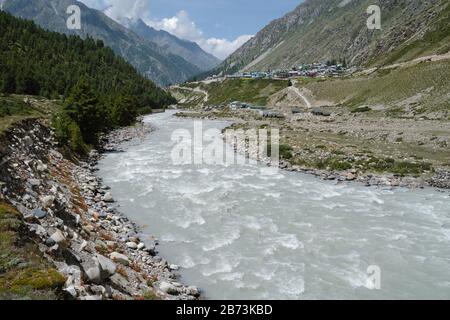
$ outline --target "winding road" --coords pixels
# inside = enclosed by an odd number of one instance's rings
[[[306,98],[298,87],[296,87],[296,82],[294,79],[293,84],[289,89],[299,96],[305,103],[307,107],[307,108],[311,109],[313,107],[311,102]]]

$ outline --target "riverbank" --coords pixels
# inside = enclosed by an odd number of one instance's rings
[[[303,115],[285,119],[264,119],[249,111],[240,111],[222,110],[220,111],[197,111],[181,112],[176,116],[188,118],[212,120],[226,120],[234,122],[228,129],[247,129],[275,128],[280,130],[281,143],[286,151],[280,162],[280,168],[285,170],[310,174],[325,180],[333,181],[337,183],[348,182],[357,182],[366,186],[419,188],[430,187],[441,189],[450,189],[450,170],[446,169],[444,159],[436,163],[441,164],[435,168],[432,164],[417,156],[407,154],[413,152],[415,147],[401,144],[406,136],[406,124],[396,124],[396,128],[392,134],[398,140],[384,142],[378,141],[379,145],[373,145],[373,141],[381,140],[381,136],[385,135],[384,128],[380,126],[378,132],[364,128],[368,121],[357,119],[352,121],[351,126],[356,128],[357,135],[347,137],[340,132],[348,132],[352,129],[342,115],[334,114],[330,117],[313,116],[307,117]],[[432,147],[436,154],[441,147],[439,139],[431,139]],[[248,157],[255,158],[256,154],[251,154],[247,148],[245,152]],[[424,143],[420,143],[416,148],[422,156],[423,150],[419,149]],[[398,149],[393,152],[381,144]],[[245,145],[244,141],[235,141],[235,149],[237,144]],[[395,130],[403,130],[400,136]],[[263,160],[264,164],[268,164],[268,160]],[[360,146],[358,140],[363,140]]]
[[[195,287],[187,287],[177,282],[178,277],[175,272],[178,268],[158,256],[156,251],[157,241],[150,236],[141,234],[139,228],[120,211],[107,187],[95,175],[95,164],[101,156],[100,152],[92,151],[87,161],[76,160],[72,161],[62,155],[46,120],[29,119],[20,122],[8,129],[1,137],[0,145],[1,165],[0,200],[13,206],[21,215],[27,230],[27,238],[18,239],[18,245],[25,246],[32,243],[37,247],[36,254],[45,259],[55,272],[55,281],[51,287],[61,299],[95,300],[108,299],[120,300],[167,299],[193,300],[199,297],[199,290]],[[13,257],[2,257],[2,266],[7,266],[0,271],[1,289],[5,291],[16,291],[20,298],[28,299],[34,297],[27,293],[20,297],[22,287],[30,288],[33,292],[39,289],[35,282],[35,277],[30,277],[17,284],[17,279],[2,278],[4,274],[20,274],[28,264],[15,261]],[[144,136],[153,130],[140,122],[136,127],[121,129],[110,134],[103,139],[103,152],[118,152],[123,142]]]

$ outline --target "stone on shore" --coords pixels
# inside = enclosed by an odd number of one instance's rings
[[[55,200],[55,197],[53,196],[43,196],[45,197],[41,197],[40,200],[42,204],[43,208],[50,208],[53,204]]]
[[[137,249],[138,247],[138,245],[134,242],[127,242],[126,245],[128,248],[133,249]]]
[[[50,239],[54,241],[55,243],[59,245],[64,243],[66,240],[65,236],[63,234],[60,230],[56,230],[51,236]]]
[[[109,203],[110,203],[114,202],[114,198],[113,198],[111,193],[109,192],[107,192],[103,197],[103,201]]]
[[[42,219],[46,217],[47,216],[47,212],[46,212],[41,209],[35,209],[32,211],[32,215],[37,218],[40,219]]]
[[[168,294],[174,295],[178,295],[179,293],[179,292],[178,288],[174,285],[168,282],[164,281],[162,282],[161,282],[159,286],[160,290]]]
[[[101,271],[99,266],[95,266],[93,267],[88,269],[85,273],[89,281],[93,283],[101,283],[102,278],[101,277]]]
[[[127,256],[124,255],[117,252],[114,252],[110,254],[110,259],[115,262],[121,264],[125,266],[128,266],[130,263],[130,261]]]
[[[98,253],[96,257],[99,264],[102,276],[102,278],[108,278],[116,273],[116,264],[111,260],[99,254]]]

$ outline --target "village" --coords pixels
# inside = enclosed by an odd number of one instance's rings
[[[348,71],[345,61],[343,63],[339,63],[334,60],[330,61],[308,64],[302,64],[298,66],[295,66],[290,69],[285,69],[264,71],[242,72],[224,76],[220,75],[214,75],[206,79],[206,81],[224,79],[287,79],[299,77],[340,77]]]

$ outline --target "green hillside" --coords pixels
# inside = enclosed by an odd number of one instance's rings
[[[20,19],[4,12],[0,12],[0,94],[22,94],[64,100],[62,111],[55,119],[55,125],[62,141],[80,146],[85,143],[94,144],[99,133],[114,127],[131,124],[139,113],[150,112],[152,108],[162,108],[174,102],[173,97],[142,76],[122,58],[117,56],[110,48],[104,46],[103,41],[96,41],[90,38],[84,40],[77,36],[69,36],[47,31],[37,26],[33,22]],[[3,97],[0,116],[5,127],[12,117],[36,115],[42,112],[38,110],[26,110],[33,107],[15,99]],[[73,142],[82,137],[84,141]]]

